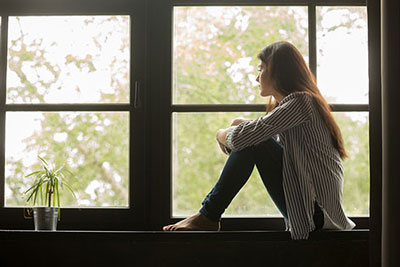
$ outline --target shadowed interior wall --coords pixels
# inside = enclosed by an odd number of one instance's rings
[[[399,156],[400,146],[400,125],[399,121],[400,107],[399,103],[400,99],[400,57],[399,53],[400,43],[400,2],[397,0],[381,0],[381,6],[382,36],[381,40],[382,44],[382,106],[383,146],[383,189],[382,238],[382,267],[395,267],[400,266],[400,231],[399,227],[400,223],[399,209],[400,205],[400,196],[399,192],[400,186]]]

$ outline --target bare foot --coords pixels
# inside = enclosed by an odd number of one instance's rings
[[[177,223],[172,225],[164,226],[163,229],[165,231],[220,231],[220,222],[215,222],[209,219],[200,213],[191,216]]]

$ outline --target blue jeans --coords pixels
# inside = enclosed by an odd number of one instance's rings
[[[283,148],[273,137],[256,146],[249,147],[242,150],[230,154],[218,181],[214,187],[202,202],[202,207],[199,212],[211,220],[216,221],[220,221],[222,215],[235,196],[245,184],[253,171],[255,165],[271,198],[283,216],[287,219],[287,211],[285,198],[283,189],[282,174],[282,160]],[[321,229],[323,224],[323,213],[315,202],[315,210],[314,221],[318,229]]]

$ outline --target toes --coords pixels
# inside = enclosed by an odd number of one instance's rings
[[[173,225],[167,225],[169,226],[164,226],[163,229],[165,231],[171,231],[171,229]]]

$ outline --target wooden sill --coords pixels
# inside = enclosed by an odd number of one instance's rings
[[[312,233],[307,241],[292,241],[288,232],[280,231],[228,231],[214,232],[210,231],[198,232],[127,231],[82,231],[62,230],[53,232],[45,231],[37,232],[30,230],[0,230],[0,255],[2,266],[31,266],[31,262],[47,266],[53,266],[55,262],[57,267],[64,266],[195,266],[254,266],[339,267],[369,267],[369,230],[333,231],[323,231]]]
[[[69,230],[45,231],[22,230],[0,230],[0,240],[7,236],[15,238],[29,236],[33,238],[37,236],[44,238],[76,236],[80,236],[83,238],[98,238],[102,237],[107,238],[133,238],[136,240],[151,240],[164,241],[173,240],[177,241],[190,240],[207,240],[209,239],[223,241],[223,240],[252,241],[258,240],[261,241],[292,241],[289,232],[283,231],[222,231],[218,232],[214,231],[177,231],[173,232],[155,231],[107,231]],[[354,229],[345,231],[335,230],[327,230],[310,233],[309,240],[369,240],[369,229]],[[306,240],[302,240],[302,242],[306,242]]]

